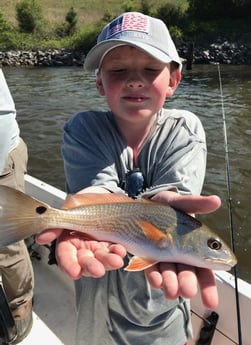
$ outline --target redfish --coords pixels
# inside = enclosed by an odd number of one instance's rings
[[[230,270],[237,262],[236,257],[224,241],[214,232],[198,220],[174,208],[152,201],[142,199],[134,200],[124,195],[116,194],[86,194],[81,196],[81,206],[69,209],[56,209],[21,192],[5,186],[0,186],[0,246],[5,246],[50,228],[61,228],[81,232],[96,240],[122,244],[132,256],[131,260],[125,269],[129,271],[136,271],[143,270],[159,262],[183,263],[198,267],[209,268],[215,270]]]

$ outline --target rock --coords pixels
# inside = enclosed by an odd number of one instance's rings
[[[66,66],[83,66],[85,55],[79,51],[72,51],[64,49],[49,49],[46,51],[39,50],[33,51],[0,51],[0,66],[33,66],[50,67],[57,66],[55,67]],[[234,42],[224,39],[217,39],[217,41],[212,43],[197,45],[193,43],[193,64],[207,64],[212,63],[233,64],[238,65],[242,64],[251,65],[251,43]],[[189,49],[188,49],[191,42],[187,44],[177,44],[177,49],[182,61],[188,59]]]
[[[67,51],[64,49],[60,50],[56,49],[50,49],[47,51],[38,50],[36,51],[14,51],[0,52],[0,66],[31,66],[50,67],[57,66],[55,67],[64,66],[83,66],[84,56],[81,52]]]
[[[240,64],[249,65],[251,64],[251,44],[247,43],[243,44],[244,43],[233,42],[226,40],[218,41],[211,43],[198,46],[199,45],[194,44],[194,55],[193,64],[203,64],[216,63],[240,65]],[[184,44],[179,46],[177,46],[179,54],[183,59],[187,59],[188,45],[190,44]]]

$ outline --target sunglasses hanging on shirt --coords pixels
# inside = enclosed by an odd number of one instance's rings
[[[126,174],[126,181],[125,190],[128,194],[129,197],[135,198],[143,191],[144,187],[144,178],[142,172],[137,168],[130,171]]]

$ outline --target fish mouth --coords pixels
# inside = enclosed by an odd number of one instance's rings
[[[209,262],[211,262],[214,264],[212,265],[217,265],[217,264],[223,267],[228,267],[230,269],[236,265],[237,263],[237,259],[235,257],[231,258],[228,260],[223,259],[219,258],[211,259],[213,258],[207,257],[204,259]]]

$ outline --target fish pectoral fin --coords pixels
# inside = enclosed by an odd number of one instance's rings
[[[172,236],[171,233],[164,233],[155,226],[147,221],[143,220],[139,220],[138,223],[146,237],[157,244],[157,246],[161,249],[168,248],[173,242]]]
[[[136,256],[133,256],[130,260],[128,266],[125,267],[125,270],[128,271],[141,271],[146,269],[152,266],[157,263],[155,260],[141,258]]]

